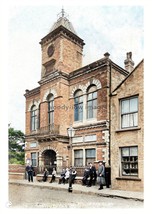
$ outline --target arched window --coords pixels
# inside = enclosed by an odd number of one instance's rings
[[[94,85],[93,85],[89,87],[87,91],[87,117],[88,119],[92,118],[96,118],[97,116],[97,87]]]
[[[82,121],[83,119],[83,95],[81,90],[79,90],[75,92],[74,97],[74,121]]]
[[[40,126],[40,104],[38,108],[38,112],[37,115],[38,113],[37,120],[37,127],[39,130]]]
[[[53,94],[49,94],[47,98],[48,104],[48,121],[49,125],[53,125],[54,123],[54,98]]]
[[[31,129],[32,131],[36,130],[37,126],[37,110],[35,105],[33,105],[31,109]]]

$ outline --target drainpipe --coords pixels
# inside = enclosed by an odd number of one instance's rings
[[[112,74],[111,75],[112,66],[110,62],[109,67],[109,166],[111,166],[111,150],[110,152],[111,148],[111,88]]]
[[[111,159],[110,161],[111,157],[110,152],[111,147],[110,143],[111,145],[111,86],[112,76],[111,72],[112,68],[111,61],[110,62],[109,57],[110,55],[107,51],[104,55],[107,60],[107,71],[109,74],[109,86],[108,84],[109,90],[109,96],[108,94],[109,98],[109,119],[108,117],[109,121],[109,159],[108,164],[110,168],[111,165]]]

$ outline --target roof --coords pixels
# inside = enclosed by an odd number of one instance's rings
[[[82,46],[85,45],[84,41],[79,37],[74,29],[73,25],[72,24],[68,19],[67,16],[69,15],[66,15],[63,9],[62,9],[61,13],[58,14],[58,18],[59,17],[56,22],[55,22],[47,35],[41,39],[40,44],[42,44],[48,41],[49,39],[56,38],[57,35],[60,34],[65,35],[71,39],[75,39],[73,40],[77,42]]]
[[[62,8],[61,14],[60,12],[58,15],[61,15],[56,22],[55,22],[50,31],[51,32],[58,28],[58,27],[63,26],[64,27],[73,33],[77,35],[76,31],[75,31],[73,26],[71,22],[68,20],[67,16]]]
[[[125,82],[136,70],[140,65],[142,63],[143,63],[144,60],[143,58],[133,70],[134,71],[130,72],[128,76],[126,76],[126,78],[121,81],[123,82],[119,82],[121,83],[112,91],[112,94]]]

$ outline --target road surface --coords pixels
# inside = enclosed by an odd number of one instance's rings
[[[74,193],[69,193],[68,191],[42,188],[31,186],[25,186],[13,184],[9,184],[9,201],[8,203],[10,208],[143,208],[143,202],[133,200],[129,199],[115,198],[104,197],[95,195],[91,195],[80,193],[82,194]]]

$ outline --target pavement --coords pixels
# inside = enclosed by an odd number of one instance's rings
[[[89,194],[101,196],[106,197],[117,198],[130,199],[138,201],[144,201],[144,193],[142,192],[127,191],[119,190],[115,190],[111,188],[108,188],[104,187],[104,189],[100,190],[98,190],[99,186],[98,185],[89,187],[83,186],[80,184],[76,184],[72,185],[73,190],[72,192],[80,194]],[[28,180],[14,180],[10,179],[9,182],[9,184],[14,184],[18,185],[31,186],[35,187],[59,190],[68,191],[68,184],[59,184],[56,182],[51,183],[47,182],[38,182],[34,177],[34,181],[32,182],[28,182]],[[73,194],[71,193],[70,193],[68,194]]]

